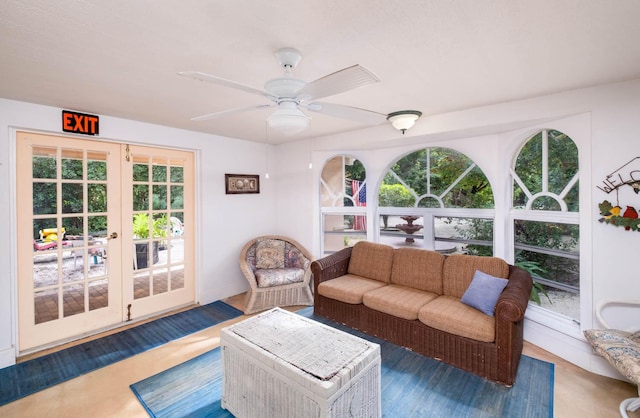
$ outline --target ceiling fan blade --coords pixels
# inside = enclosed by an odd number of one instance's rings
[[[247,111],[273,107],[276,105],[274,104],[262,104],[264,105],[249,106],[251,107],[236,108],[218,112],[216,112],[200,116],[192,118],[190,120],[196,121],[200,121],[213,119],[235,113],[239,113]]]
[[[198,80],[212,83],[244,91],[250,93],[259,95],[267,97],[273,100],[275,99],[275,97],[264,91],[233,81],[229,80],[216,76],[204,73],[197,71],[184,71],[178,72],[178,76],[179,75]]]
[[[304,101],[313,100],[341,93],[347,91],[370,84],[382,81],[373,73],[364,67],[357,64],[333,73],[311,82],[307,84],[295,93],[297,97]]]
[[[320,102],[314,102],[305,107],[310,111],[325,114],[331,116],[354,121],[369,125],[377,125],[386,122],[387,115],[373,111],[363,109],[349,106]]]

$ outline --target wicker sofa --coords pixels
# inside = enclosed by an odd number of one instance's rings
[[[523,320],[533,281],[529,273],[498,258],[457,254],[446,256],[434,251],[410,248],[395,248],[385,245],[364,241],[313,262],[311,268],[314,278],[314,313],[452,365],[493,381],[509,386],[514,384],[523,345]],[[509,279],[496,302],[494,317],[461,302],[461,299],[477,274],[477,270],[494,277]]]

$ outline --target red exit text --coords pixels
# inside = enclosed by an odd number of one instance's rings
[[[69,132],[87,135],[99,135],[99,118],[98,116],[63,110],[62,113],[62,127],[64,132]]]

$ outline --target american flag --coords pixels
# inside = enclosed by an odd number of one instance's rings
[[[352,180],[352,195],[356,206],[366,206],[366,183],[356,180]],[[354,230],[359,230],[366,231],[366,216],[356,215],[358,216],[354,216]]]

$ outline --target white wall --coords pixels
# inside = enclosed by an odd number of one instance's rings
[[[526,339],[587,369],[615,377],[620,376],[600,358],[592,354],[581,333],[584,329],[601,326],[595,319],[593,309],[602,299],[640,299],[640,267],[637,262],[640,245],[640,232],[632,232],[599,222],[598,204],[606,199],[615,200],[615,193],[607,194],[596,188],[607,175],[640,154],[640,79],[628,82],[595,87],[435,116],[425,115],[404,137],[387,125],[316,139],[303,145],[299,143],[280,145],[277,151],[282,162],[307,161],[310,147],[314,166],[310,177],[306,164],[287,164],[287,187],[278,187],[278,225],[287,225],[313,235],[311,248],[318,255],[320,235],[317,207],[319,175],[326,160],[334,155],[345,153],[356,156],[366,165],[369,184],[376,184],[394,159],[410,150],[433,145],[452,147],[464,153],[478,163],[490,179],[496,198],[496,214],[507,215],[509,202],[504,199],[509,190],[508,169],[521,143],[539,128],[556,128],[568,134],[579,144],[580,156],[582,299],[581,325],[559,320],[554,316],[548,316],[535,307],[529,309],[525,326]],[[632,325],[640,329],[640,314],[631,315],[621,310],[610,309],[606,314],[611,323],[624,329]],[[640,210],[640,197],[626,186],[619,194],[621,206],[631,205]],[[509,242],[507,223],[496,225],[496,235]],[[498,241],[495,248],[498,255],[507,256],[508,246]],[[286,202],[286,209],[279,203]]]
[[[247,284],[240,271],[237,259],[240,250],[246,241],[258,235],[273,233],[276,222],[276,189],[275,182],[264,179],[266,145],[253,142],[231,139],[100,115],[100,140],[176,147],[197,151],[198,155],[196,174],[199,182],[197,212],[200,228],[197,232],[198,267],[197,301],[203,304],[246,291]],[[0,240],[0,267],[3,273],[0,277],[0,368],[14,363],[16,352],[16,249],[15,212],[13,193],[15,181],[15,129],[23,129],[61,134],[61,109],[8,100],[0,99],[0,216],[4,229],[4,239]],[[224,173],[261,174],[261,194],[226,195],[224,187]]]

